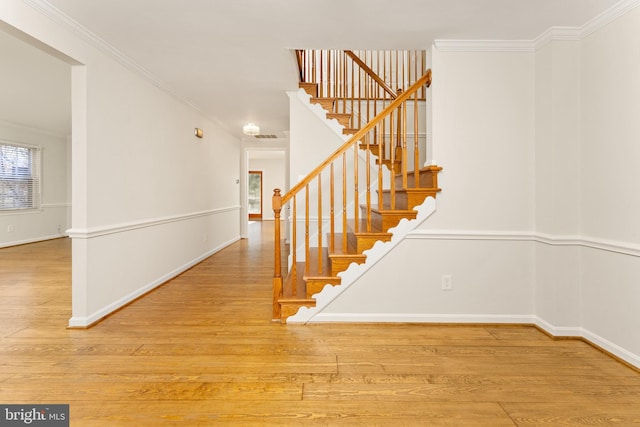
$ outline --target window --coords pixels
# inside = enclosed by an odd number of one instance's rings
[[[0,211],[5,210],[39,209],[40,193],[39,166],[40,149],[32,147],[18,145],[11,143],[7,143],[0,141]]]
[[[262,171],[249,171],[248,198],[248,207],[249,219],[262,219]]]

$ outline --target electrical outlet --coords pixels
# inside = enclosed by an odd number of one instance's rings
[[[8,225],[7,228],[7,232],[9,232],[10,233],[15,231],[15,229],[14,225]]]
[[[443,275],[442,274],[441,279],[442,290],[452,290],[452,276],[450,275]]]

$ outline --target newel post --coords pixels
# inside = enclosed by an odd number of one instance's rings
[[[273,320],[278,322],[281,318],[281,309],[279,301],[283,293],[283,282],[281,268],[281,244],[280,217],[282,205],[281,189],[275,188],[272,200],[272,205],[274,213],[275,224],[274,231],[275,236],[274,258],[273,295]]]

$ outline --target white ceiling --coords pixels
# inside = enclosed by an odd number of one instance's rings
[[[435,39],[496,40],[533,40],[552,26],[580,27],[619,1],[616,0],[254,0],[48,0],[48,3],[121,52],[180,96],[195,105],[208,116],[223,124],[240,138],[242,125],[248,122],[259,123],[262,133],[281,135],[288,127],[288,100],[284,91],[297,89],[295,63],[290,49],[299,48],[398,49],[429,48]]]

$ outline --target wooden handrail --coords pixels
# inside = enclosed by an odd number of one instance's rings
[[[332,163],[343,153],[363,137],[388,115],[396,109],[412,95],[416,91],[420,88],[425,85],[429,87],[433,76],[430,68],[426,73],[411,86],[408,90],[403,92],[391,103],[385,108],[372,120],[357,132],[302,180],[289,190],[281,199],[280,204],[283,205],[289,201],[293,195],[297,193],[304,188],[325,169],[328,165]]]
[[[345,54],[350,57],[353,61],[381,87],[385,92],[389,94],[392,99],[396,99],[397,95],[395,91],[388,86],[373,70],[354,53],[350,50],[344,50]]]

